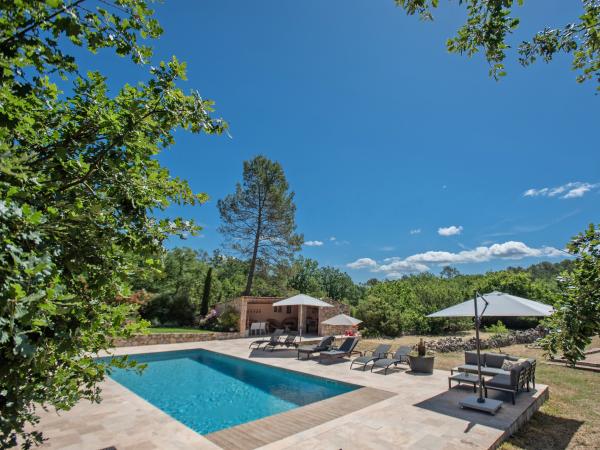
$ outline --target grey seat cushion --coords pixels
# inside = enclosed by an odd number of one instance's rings
[[[481,369],[482,374],[491,376],[498,375],[509,375],[509,372],[498,368],[495,368],[482,366]],[[471,373],[477,373],[477,365],[470,365],[466,364],[464,365],[458,366],[458,370]]]
[[[485,385],[489,387],[497,387],[505,389],[514,389],[515,385],[511,384],[511,376],[509,375],[500,374],[495,376],[490,380],[485,382]]]
[[[486,367],[491,368],[501,368],[507,355],[502,354],[490,353],[486,353],[485,358]]]
[[[465,365],[477,365],[477,352],[467,351],[465,353]],[[482,353],[481,358],[481,364],[484,365],[484,357]]]

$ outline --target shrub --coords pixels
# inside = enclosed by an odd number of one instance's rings
[[[509,329],[506,327],[502,321],[498,320],[495,324],[490,325],[485,328],[485,331],[492,333],[493,336],[501,336],[509,333]]]
[[[140,316],[156,325],[187,326],[193,325],[194,319],[196,312],[196,308],[188,296],[184,295],[175,296],[170,294],[159,294],[151,298],[149,302],[140,308]]]

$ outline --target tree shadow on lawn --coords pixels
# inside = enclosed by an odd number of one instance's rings
[[[568,448],[572,439],[584,422],[583,421],[550,415],[543,412],[538,411],[525,426],[511,437],[508,442],[517,447],[530,450],[562,450]]]

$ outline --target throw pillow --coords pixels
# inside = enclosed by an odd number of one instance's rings
[[[507,360],[505,360],[502,365],[501,369],[506,371],[510,371],[512,367],[513,367],[519,363]]]

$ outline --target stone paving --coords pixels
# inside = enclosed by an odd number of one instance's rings
[[[511,404],[508,397],[497,391],[490,395],[507,401],[495,416],[458,408],[458,400],[473,393],[470,386],[447,389],[449,372],[436,370],[432,375],[413,374],[404,369],[390,372],[386,375],[362,370],[349,370],[349,362],[319,364],[316,359],[309,361],[297,361],[294,352],[283,350],[268,352],[247,349],[251,338],[231,340],[117,348],[115,354],[136,354],[200,348],[218,352],[253,361],[382,390],[397,394],[389,398],[266,445],[262,449],[292,449],[296,448],[333,449],[475,449],[493,448],[537,410],[548,394],[547,386],[538,384],[530,393],[518,394],[516,406]],[[43,448],[73,450],[97,450],[113,446],[117,449],[215,449],[217,446],[110,379],[103,382],[104,400],[100,405],[82,402],[69,412],[43,412],[39,428],[48,439]]]

